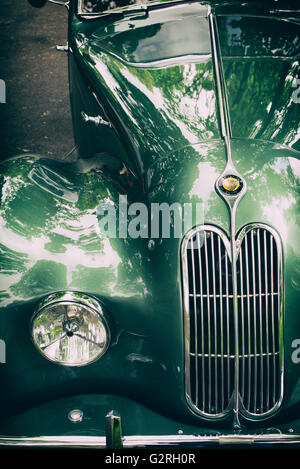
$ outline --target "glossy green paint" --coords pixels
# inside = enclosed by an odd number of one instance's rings
[[[299,101],[296,83],[299,73],[300,36],[299,25],[291,21],[281,21],[272,18],[246,17],[235,15],[218,16],[218,24],[223,62],[232,126],[232,136],[239,138],[251,138],[284,144],[296,150],[300,151],[299,110]]]
[[[185,16],[175,8],[171,8],[168,14],[164,13],[165,23],[162,24],[161,13],[157,11],[149,12],[149,17],[145,18],[134,15],[108,23],[105,21],[80,22],[76,19],[72,22],[70,38],[74,55],[71,61],[80,64],[81,71],[106,107],[106,111],[129,154],[131,170],[138,174],[145,174],[148,168],[157,158],[168,154],[179,148],[210,139],[219,138],[218,122],[212,61],[210,55],[209,31],[207,18],[202,18],[208,9],[191,4],[187,8]],[[187,42],[180,41],[180,51],[176,50],[177,43],[174,39],[175,31],[179,29],[187,36]],[[167,66],[157,66],[157,62],[164,59],[172,61]],[[191,41],[191,34],[195,29],[201,31],[196,35],[197,41]],[[74,108],[80,108],[74,92],[72,93]],[[177,60],[183,55],[188,55],[196,58],[189,60]],[[82,107],[86,107],[86,102],[79,98]],[[73,116],[75,120],[81,118],[78,113]],[[93,153],[100,152],[95,145]],[[78,71],[74,80],[79,80]],[[78,139],[81,146],[79,134]]]
[[[238,208],[236,221],[238,230],[250,221],[264,223],[275,228],[280,235],[282,241],[283,253],[284,295],[284,327],[283,332],[285,381],[284,382],[284,401],[280,413],[288,416],[293,414],[293,409],[285,413],[286,407],[294,406],[299,400],[300,366],[292,362],[292,342],[299,337],[300,325],[299,309],[300,293],[299,275],[300,259],[300,220],[299,215],[300,163],[300,156],[298,152],[289,149],[285,146],[262,141],[243,139],[232,139],[232,151],[237,170],[244,175],[247,182],[248,189]],[[251,151],[251,158],[248,157]]]
[[[48,402],[16,416],[1,421],[1,433],[7,436],[42,435],[53,436],[62,435],[95,436],[104,437],[105,433],[104,425],[105,417],[112,409],[120,409],[122,413],[122,419],[123,435],[127,436],[144,435],[167,435],[176,435],[181,433],[185,435],[221,435],[233,434],[231,429],[218,426],[218,430],[209,426],[204,422],[201,426],[188,424],[180,420],[168,418],[130,399],[108,394],[88,394],[72,396]],[[269,421],[269,426],[257,426],[253,428],[248,428],[248,433],[262,434],[271,433],[279,433],[288,434],[292,428],[296,435],[300,430],[300,420],[295,412],[290,421],[277,423],[275,429]],[[82,423],[72,423],[68,418],[68,413],[74,409],[82,409],[84,413]]]
[[[3,162],[1,173],[1,308],[0,323],[1,337],[7,343],[7,364],[0,367],[2,392],[0,433],[10,435],[25,434],[104,434],[104,415],[113,408],[123,415],[125,434],[176,434],[180,428],[186,433],[230,431],[232,418],[216,424],[194,416],[186,404],[184,393],[184,346],[180,267],[180,238],[155,240],[155,249],[148,249],[148,239],[102,239],[97,211],[101,203],[110,201],[118,208],[119,194],[126,194],[129,202],[187,203],[204,204],[204,222],[218,226],[229,234],[229,215],[224,202],[217,194],[213,185],[226,166],[225,147],[219,131],[214,79],[209,40],[197,30],[209,32],[201,7],[195,4],[181,7],[186,13],[183,20],[177,9],[165,10],[163,18],[154,10],[150,15],[81,22],[71,8],[69,38],[73,51],[70,61],[71,95],[75,133],[82,159],[72,164],[29,156]],[[295,106],[291,104],[280,121],[274,121],[278,107],[287,102],[291,75],[297,70],[290,61],[277,59],[273,62],[283,78],[281,98],[262,116],[261,112],[275,94],[273,74],[265,73],[272,56],[260,62],[265,94],[260,102],[249,80],[246,88],[254,93],[239,98],[235,83],[256,66],[256,60],[225,57],[224,64],[233,130],[232,153],[234,165],[247,182],[248,191],[240,203],[237,213],[237,230],[251,222],[267,223],[277,230],[283,242],[285,285],[284,346],[285,350],[285,394],[283,406],[273,418],[256,424],[242,419],[242,423],[257,430],[275,425],[284,432],[291,421],[295,431],[300,431],[299,422],[292,422],[300,409],[300,366],[291,362],[292,340],[299,338],[300,322],[297,309],[300,298],[299,205],[300,154],[297,150]],[[95,363],[81,368],[68,368],[49,362],[37,353],[30,339],[30,320],[40,299],[53,292],[63,290],[81,291],[99,298],[112,324],[112,343],[105,355]],[[81,110],[92,116],[100,115],[112,122],[112,127],[93,128],[80,120]],[[67,412],[73,408],[82,408],[87,417],[76,426],[67,420]],[[221,47],[226,48],[229,23],[220,18]],[[177,50],[177,43],[170,40],[171,32],[179,28],[186,37]],[[177,55],[204,55],[201,59],[182,59],[177,63]],[[153,61],[171,59],[164,65],[154,66]],[[279,122],[281,131],[274,136],[274,128]],[[190,32],[194,32],[198,41],[192,42]],[[256,124],[258,119],[262,119],[259,129]]]

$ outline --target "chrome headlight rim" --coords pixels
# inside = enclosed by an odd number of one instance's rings
[[[100,304],[99,300],[92,296],[76,291],[61,291],[50,294],[39,302],[31,318],[30,325],[30,334],[31,340],[35,348],[43,358],[50,362],[63,367],[72,368],[77,367],[75,368],[86,366],[94,363],[104,356],[111,342],[111,335],[108,318],[107,317],[103,310],[103,306]],[[34,335],[34,321],[42,312],[51,307],[56,305],[73,305],[80,306],[87,310],[91,310],[98,315],[101,322],[105,330],[106,336],[106,341],[101,353],[92,359],[88,359],[79,363],[64,363],[54,358],[50,357],[44,353],[36,342]]]

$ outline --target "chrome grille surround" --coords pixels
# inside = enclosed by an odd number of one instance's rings
[[[222,231],[213,226],[203,225],[190,231],[183,241],[182,246],[182,264],[185,318],[185,358],[186,380],[186,395],[190,406],[198,413],[204,416],[219,418],[231,410],[231,398],[233,391],[233,368],[234,350],[230,348],[229,334],[232,327],[230,323],[230,313],[233,295],[228,281],[231,270],[230,242]],[[218,265],[222,264],[226,279],[220,277],[222,270],[209,269],[208,259],[213,266],[217,254]],[[212,396],[213,383],[219,378],[221,382],[221,393],[219,387],[214,385],[214,395]],[[218,355],[224,358],[221,363],[220,378],[218,371]],[[226,340],[218,341],[217,330],[219,326],[221,340],[225,332]],[[218,319],[216,308],[218,302],[220,315]],[[195,242],[194,249],[191,249],[191,241]],[[218,277],[218,288],[216,281]],[[198,384],[201,383],[201,390]]]
[[[204,225],[193,228],[183,239],[181,251],[185,333],[185,361],[186,379],[185,388],[188,404],[197,414],[210,418],[222,418],[234,408],[234,375],[237,365],[239,369],[239,412],[253,419],[263,418],[276,411],[282,402],[283,392],[283,349],[280,339],[283,318],[282,309],[283,292],[282,255],[281,241],[275,230],[264,224],[249,224],[240,231],[235,243],[237,275],[237,292],[233,291],[231,263],[231,244],[224,232],[215,226]],[[238,337],[236,337],[233,309],[233,298],[235,294],[238,301]],[[237,339],[239,344],[238,361],[235,354],[235,343]],[[193,241],[195,249],[190,249]]]
[[[266,225],[255,223],[246,226],[240,231],[236,241],[237,253],[237,276],[239,320],[239,338],[241,346],[240,365],[240,391],[242,412],[249,416],[262,418],[271,414],[280,407],[283,397],[283,367],[284,351],[281,339],[283,327],[283,293],[282,248],[280,237],[274,229]],[[254,334],[252,338],[250,332]]]

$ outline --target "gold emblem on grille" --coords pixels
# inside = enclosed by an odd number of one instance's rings
[[[230,177],[227,177],[223,180],[222,185],[225,190],[229,192],[234,192],[238,190],[240,186],[240,180],[232,176],[228,176]]]

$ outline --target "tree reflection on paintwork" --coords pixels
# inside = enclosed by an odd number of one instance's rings
[[[100,58],[92,54],[98,79],[105,82],[112,94],[111,99],[124,123],[131,132],[139,148],[143,163],[145,168],[156,158],[173,150],[175,146],[181,146],[209,139],[218,137],[218,128],[212,65],[210,60],[199,64],[180,65],[157,70],[140,69],[125,65],[115,59],[103,54]]]
[[[153,10],[141,23],[140,18],[131,17],[132,28],[128,29],[127,20],[121,19],[107,25],[96,23],[88,28],[84,41],[81,31],[75,31],[74,41],[77,52],[83,60],[81,64],[96,85],[100,96],[106,96],[129,140],[140,166],[142,173],[157,158],[184,146],[219,137],[218,121],[208,21],[205,17],[207,10],[206,6],[195,4],[188,4],[184,18],[175,14],[173,20],[165,21]],[[178,30],[181,38],[178,43]],[[172,61],[165,64],[165,60]]]
[[[293,101],[293,94],[299,72],[300,34],[300,26],[293,23],[261,18],[251,18],[236,16],[218,18],[225,77],[227,88],[232,127],[233,137],[247,137],[283,143],[296,149],[300,150],[299,104]]]

